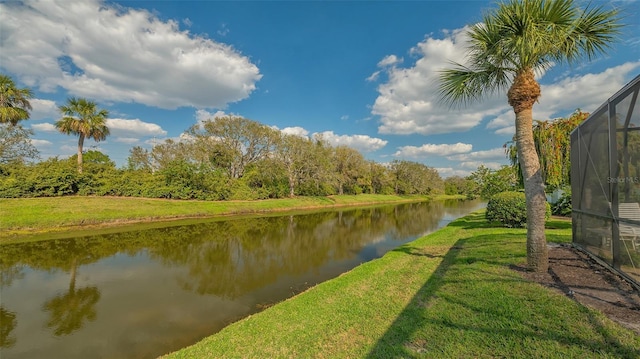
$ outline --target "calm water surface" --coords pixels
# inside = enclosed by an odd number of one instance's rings
[[[233,219],[203,222],[198,224],[68,239],[0,246],[1,289],[0,294],[0,355],[2,359],[21,358],[152,358],[191,344],[235,321],[375,258],[398,246],[435,230],[448,222],[482,206],[479,202],[441,201],[274,217]]]

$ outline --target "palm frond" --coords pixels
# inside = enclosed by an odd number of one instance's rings
[[[447,103],[466,103],[480,99],[485,92],[491,93],[507,87],[517,73],[546,70],[555,63],[573,62],[585,56],[590,59],[597,54],[605,51],[620,32],[621,25],[618,10],[605,10],[602,6],[580,9],[573,0],[505,0],[493,11],[485,15],[482,22],[471,27],[468,32],[469,42],[466,61],[463,65],[453,62],[453,68],[440,71],[440,90],[441,100]]]
[[[590,60],[596,55],[600,53],[604,53],[619,36],[622,25],[620,22],[619,11],[616,9],[606,10],[601,6],[588,8],[575,20],[572,31],[567,34],[565,45],[557,55],[559,57],[563,57],[569,62],[574,62],[584,56]]]
[[[13,80],[8,76],[0,74],[0,123],[8,123],[12,125],[16,125],[20,121],[28,119],[30,116],[29,110],[33,110],[29,100],[33,97],[33,93],[31,89],[27,88],[22,89],[17,88]]]
[[[106,124],[106,120],[108,116],[108,111],[104,109],[98,109],[95,102],[80,98],[72,97],[68,99],[66,104],[59,106],[59,110],[65,116],[55,123],[56,128],[62,133],[67,134],[72,134],[88,138],[92,138],[97,141],[104,140],[110,133],[109,129]]]
[[[460,64],[454,63],[455,68],[447,69],[440,72],[440,85],[439,92],[441,100],[450,106],[457,104],[466,104],[477,101],[488,95],[500,90],[507,89],[509,82],[509,69],[500,68],[486,61],[484,64],[478,64],[477,69],[467,67]]]

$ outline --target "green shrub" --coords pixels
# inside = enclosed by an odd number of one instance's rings
[[[566,217],[571,216],[572,211],[571,192],[569,191],[564,192],[558,201],[551,206],[552,212],[553,215],[564,216]]]
[[[526,201],[525,194],[521,192],[506,191],[508,192],[502,192],[492,196],[487,205],[486,214],[487,221],[500,222],[506,227],[514,228],[525,227],[527,219],[526,214]],[[551,210],[550,205],[546,202],[545,218],[548,219],[551,214]]]
[[[24,182],[14,177],[0,177],[0,198],[18,198],[24,196],[27,191],[23,189]]]
[[[68,195],[73,195],[77,193],[80,176],[77,171],[76,165],[66,160],[60,160],[57,158],[52,158],[29,167],[25,181],[29,184],[31,194],[36,197],[48,197]]]

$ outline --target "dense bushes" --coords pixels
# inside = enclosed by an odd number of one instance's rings
[[[292,195],[301,196],[324,196],[336,194],[341,190],[344,194],[374,193],[379,194],[438,194],[444,192],[444,184],[436,170],[421,164],[395,160],[388,168],[377,165],[366,166],[340,174],[336,169],[331,167],[315,174],[311,172],[290,173],[285,170],[282,164],[272,159],[263,160],[243,167],[243,175],[236,178],[232,177],[226,169],[183,159],[168,160],[158,167],[131,165],[126,168],[119,168],[105,155],[97,151],[87,151],[84,155],[83,173],[78,172],[76,155],[66,159],[51,158],[37,163],[0,163],[0,198],[43,197],[74,195],[109,196],[210,200],[253,200],[288,197]]]
[[[571,216],[572,210],[572,205],[571,192],[568,190],[562,194],[562,196],[551,206],[553,215],[564,216],[566,217]]]
[[[77,169],[67,161],[60,161],[57,159],[50,159],[31,166],[28,166],[20,163],[3,166],[0,170],[0,197],[8,198],[19,197],[44,197],[59,196],[77,193],[82,175],[77,173]]]
[[[488,201],[486,212],[486,217],[489,221],[502,223],[504,226],[514,228],[525,227],[527,221],[526,212],[526,201],[525,194],[521,192],[516,192],[508,191],[496,194]],[[546,211],[545,218],[549,218],[551,214],[550,204],[546,203]]]

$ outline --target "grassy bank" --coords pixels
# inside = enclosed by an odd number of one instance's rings
[[[423,201],[430,198],[425,196],[359,195],[355,196],[305,197],[256,201],[192,201],[112,197],[85,197],[79,196],[67,197],[14,199],[0,199],[0,241],[4,242],[26,235],[64,231],[76,231],[82,229],[144,222],[193,218],[202,218],[216,216],[301,210],[318,208],[418,201]]]
[[[510,266],[525,264],[525,230],[517,229],[491,228],[479,213],[452,222],[449,226],[388,253],[383,258],[366,263],[335,279],[321,284],[301,294],[236,323],[192,346],[167,356],[173,358],[403,358],[411,357],[438,358],[546,358],[553,357],[582,358],[640,358],[640,337],[614,323],[600,313],[587,309],[576,302],[534,283],[524,281]],[[558,242],[569,242],[571,237],[570,221],[549,221],[548,240]]]

